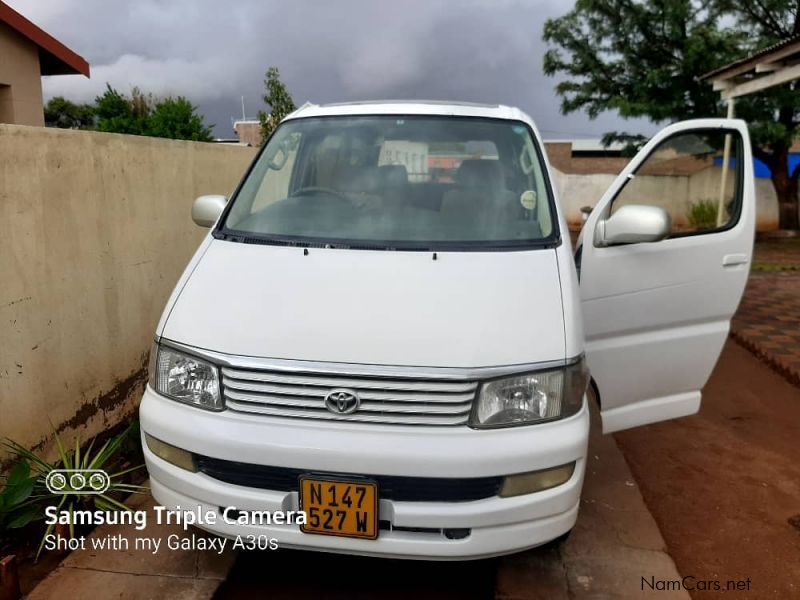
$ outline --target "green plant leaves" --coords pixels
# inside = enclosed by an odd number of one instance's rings
[[[38,477],[34,476],[30,478],[30,464],[25,460],[19,460],[12,468],[9,474],[4,488],[0,495],[2,502],[0,509],[4,512],[9,512],[13,510],[20,504],[26,501],[31,495]]]
[[[21,528],[27,525],[31,522],[40,518],[41,518],[41,512],[38,506],[30,506],[26,509],[21,511],[13,518],[9,520],[7,527],[10,529],[16,529]]]
[[[24,460],[19,460],[12,468],[6,482],[7,486],[14,486],[20,484],[26,479],[27,479],[30,473],[30,466],[28,462]]]
[[[32,494],[37,478],[30,478],[14,485],[8,485],[4,491],[3,494],[5,498],[4,505],[8,506],[7,510],[13,509],[14,506],[20,504],[28,499]]]
[[[0,493],[0,528],[14,529],[23,527],[41,515],[38,505],[38,499],[32,496],[38,480],[38,475],[30,476],[31,470],[27,460],[21,459],[11,468],[4,487]]]
[[[32,522],[43,518],[45,506],[57,504],[57,510],[71,512],[90,506],[103,510],[132,510],[118,499],[133,493],[140,493],[146,491],[145,487],[125,482],[125,475],[145,465],[130,466],[119,459],[123,446],[138,429],[135,421],[122,432],[108,440],[96,451],[93,440],[82,449],[81,439],[76,436],[74,446],[65,444],[60,434],[54,429],[54,439],[59,458],[56,463],[49,463],[26,448],[11,440],[3,440],[1,444],[20,459],[10,471],[0,492],[0,531],[23,528]],[[101,469],[106,471],[110,479],[110,486],[103,495],[79,492],[67,494],[52,493],[45,487],[44,480],[53,469]],[[55,530],[55,525],[51,524],[45,528],[37,553],[37,559],[43,548],[46,538]],[[74,521],[70,519],[69,536],[75,537]]]

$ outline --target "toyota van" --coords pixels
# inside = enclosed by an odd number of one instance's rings
[[[577,155],[552,167],[533,121],[520,110],[511,107],[433,102],[387,102],[305,106],[285,118],[265,143],[232,196],[200,196],[191,208],[195,223],[210,230],[175,287],[157,327],[148,383],[140,408],[142,440],[154,498],[163,506],[228,514],[256,511],[304,511],[306,521],[255,523],[224,517],[204,527],[222,536],[268,536],[284,547],[416,559],[471,559],[521,551],[565,535],[576,521],[587,458],[589,399],[596,400],[605,433],[696,413],[702,390],[717,360],[748,276],[754,234],[755,198],[751,149],[745,124],[739,120],[703,119],[669,125],[648,142],[603,193],[596,176],[581,175]],[[579,206],[596,201],[573,250],[568,224],[581,225]]]

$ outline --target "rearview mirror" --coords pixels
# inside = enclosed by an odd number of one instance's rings
[[[225,207],[227,202],[227,197],[220,195],[204,195],[198,197],[194,202],[192,208],[192,219],[198,226],[209,228],[215,224]]]
[[[661,207],[646,205],[631,205],[623,205],[609,217],[598,222],[595,235],[595,245],[602,246],[660,241],[668,236],[671,230],[671,218],[668,212]]]

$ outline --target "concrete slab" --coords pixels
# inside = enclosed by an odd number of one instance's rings
[[[27,600],[49,600],[55,598],[93,598],[97,599],[112,598],[119,600],[141,600],[169,598],[173,600],[195,600],[212,597],[219,584],[218,580],[131,574],[64,567],[62,565],[32,591]]]
[[[601,436],[599,419],[596,413],[593,418],[586,475],[581,508],[577,523],[567,540],[501,559],[498,568],[496,584],[497,599],[507,600],[620,598],[654,595],[660,598],[689,599],[686,591],[652,591],[643,580],[658,582],[673,582],[681,578],[671,557],[667,554],[665,542],[639,491],[638,487],[612,436]],[[665,587],[668,583],[656,584]]]
[[[193,527],[186,531],[179,525],[148,526],[145,531],[138,531],[131,525],[107,525],[96,528],[87,541],[87,549],[72,552],[62,563],[63,567],[82,569],[100,569],[104,571],[142,575],[146,575],[211,579],[219,581],[224,579],[235,557],[235,553],[227,552],[221,555],[211,551],[189,550],[167,550],[167,538],[179,539],[191,536],[208,538],[214,537]],[[128,540],[124,545],[128,549],[110,550],[90,550],[91,538],[105,538],[109,536]],[[137,548],[135,540],[144,536],[158,541],[159,550],[156,555],[152,549],[143,547]],[[155,523],[155,517],[152,508],[154,501],[150,497],[139,507],[148,510],[148,524]]]
[[[59,597],[102,598],[108,597],[111,589],[115,598],[191,598],[195,600],[211,598],[232,567],[237,553],[230,551],[219,554],[213,551],[187,550],[165,550],[168,538],[180,539],[192,536],[206,538],[214,537],[193,527],[186,531],[179,525],[154,525],[153,499],[148,495],[132,498],[128,503],[131,507],[148,511],[148,528],[139,532],[134,525],[105,525],[97,527],[87,539],[85,550],[76,550],[64,559],[59,567],[34,589],[28,599],[41,600]],[[92,539],[119,539],[117,548],[93,549]],[[136,544],[136,538],[157,539],[161,549],[156,554],[152,549]]]

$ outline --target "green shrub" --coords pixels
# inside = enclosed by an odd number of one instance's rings
[[[688,220],[693,227],[698,230],[714,229],[717,225],[717,218],[718,206],[716,201],[705,199],[700,200],[695,203],[689,203],[689,209],[687,215]]]
[[[19,459],[11,469],[0,492],[0,531],[7,529],[20,529],[32,521],[42,517],[40,506],[42,495],[33,493],[39,478],[37,474],[31,475],[31,468],[27,460]]]
[[[120,470],[115,470],[119,464],[120,451],[126,443],[138,430],[138,423],[134,422],[121,433],[108,440],[99,450],[94,448],[94,439],[82,453],[80,439],[76,436],[74,449],[67,449],[58,433],[54,432],[59,459],[56,463],[50,463],[16,442],[9,440],[4,441],[6,448],[18,457],[19,461],[11,471],[6,481],[6,485],[0,497],[0,529],[21,527],[43,516],[44,508],[51,504],[57,505],[58,509],[71,512],[81,509],[94,509],[130,511],[129,507],[115,498],[132,493],[140,493],[147,489],[142,486],[126,483],[123,478],[127,474],[145,466],[141,465]],[[45,483],[48,473],[55,469],[70,469],[81,470],[102,469],[109,475],[110,486],[104,493],[98,494],[83,493],[55,494],[48,490]],[[41,552],[46,538],[55,529],[53,523],[46,528],[38,549],[37,558]],[[75,537],[74,520],[70,519],[69,536]]]

